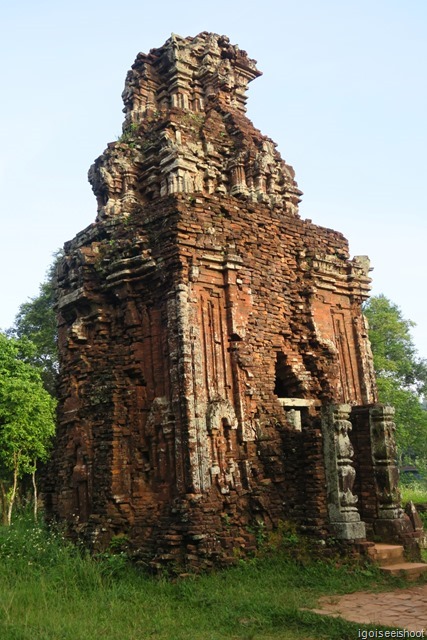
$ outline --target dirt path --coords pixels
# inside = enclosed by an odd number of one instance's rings
[[[424,636],[418,636],[427,638],[427,584],[386,592],[378,593],[358,592],[341,596],[329,596],[323,597],[319,600],[318,607],[314,612],[325,615],[339,616],[347,620],[367,625],[382,625],[392,627],[397,627],[411,631],[420,632],[424,630]]]

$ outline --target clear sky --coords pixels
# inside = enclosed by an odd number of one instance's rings
[[[249,86],[248,114],[257,128],[277,142],[283,158],[295,168],[298,183],[304,194],[300,214],[316,223],[342,231],[349,240],[352,255],[367,254],[372,260],[373,293],[383,293],[400,306],[405,316],[418,323],[413,333],[420,356],[427,357],[427,302],[426,279],[427,230],[427,1],[423,0],[218,0],[212,2],[121,0],[74,0],[68,3],[49,0],[18,0],[3,4],[1,21],[0,180],[1,203],[0,268],[0,328],[10,327],[20,304],[36,294],[55,250],[94,220],[97,206],[87,181],[87,170],[95,158],[121,133],[122,115],[121,97],[125,76],[138,52],[161,46],[172,32],[188,37],[207,30],[226,35],[255,59],[264,75]]]

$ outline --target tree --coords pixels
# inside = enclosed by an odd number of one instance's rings
[[[13,326],[7,333],[11,337],[21,338],[26,337],[35,345],[35,349],[32,361],[42,371],[42,378],[46,388],[51,394],[55,395],[56,380],[58,368],[57,339],[57,332],[55,308],[56,298],[56,271],[58,263],[63,254],[59,249],[54,255],[54,259],[47,272],[45,281],[39,286],[39,295],[21,304]]]
[[[425,465],[427,460],[427,413],[421,405],[421,397],[427,393],[427,361],[418,357],[411,333],[414,323],[404,318],[399,307],[382,295],[371,297],[364,307],[364,311],[369,323],[369,335],[372,348],[380,402],[393,405],[396,410],[397,433],[396,438],[401,460],[406,458],[417,459],[418,463]]]
[[[374,356],[374,365],[378,376],[395,381],[400,387],[412,390],[419,394],[427,391],[427,361],[417,357],[416,351],[410,331],[415,324],[413,321],[403,318],[402,313],[398,306],[389,300],[383,294],[370,298],[364,308],[364,312],[369,322],[369,335]]]
[[[2,504],[2,515],[4,523],[10,524],[19,480],[25,473],[31,473],[33,479],[35,516],[37,516],[37,488],[35,480],[35,474],[38,461],[47,460],[49,447],[55,428],[54,415],[56,402],[44,387],[40,372],[30,361],[34,358],[36,347],[28,340],[24,338],[20,340],[10,338],[0,333],[0,489]]]

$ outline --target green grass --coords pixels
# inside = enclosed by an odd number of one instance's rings
[[[21,517],[9,528],[0,528],[0,639],[6,640],[142,640],[154,638],[160,640],[290,640],[315,639],[343,640],[356,638],[360,625],[317,615],[300,609],[315,607],[317,598],[325,594],[345,593],[368,588],[390,588],[390,584],[372,567],[348,565],[335,561],[295,561],[288,555],[289,551],[281,550],[244,562],[231,569],[210,574],[172,580],[150,577],[128,565],[124,555],[104,556],[96,560],[65,542],[60,534],[46,531],[44,527],[32,525],[28,518]]]
[[[424,479],[422,482],[414,481],[405,485],[401,486],[402,503],[404,505],[411,500],[415,506],[423,504],[427,504],[427,483]],[[427,511],[419,510],[419,514],[423,523],[424,529],[427,532]],[[427,549],[422,549],[422,559],[427,563]]]
[[[427,482],[413,482],[406,485],[401,486],[402,502],[405,503],[411,501],[416,505],[422,503],[427,503]]]

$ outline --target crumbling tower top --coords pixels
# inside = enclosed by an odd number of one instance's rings
[[[163,113],[171,107],[183,108],[195,112],[203,112],[210,101],[215,100],[225,108],[245,112],[247,83],[262,74],[256,69],[256,61],[249,58],[246,52],[235,45],[231,45],[228,37],[204,32],[196,36],[184,38],[175,34],[160,48],[152,49],[149,54],[140,53],[128,74],[122,96],[125,104],[126,124],[140,122],[147,112],[159,111]]]
[[[98,201],[98,219],[130,213],[161,197],[179,193],[230,196],[279,208],[297,217],[300,194],[294,179],[294,170],[282,160],[274,142],[257,130],[245,115],[246,91],[249,82],[260,75],[254,60],[223,36],[204,32],[195,37],[183,38],[174,34],[161,48],[151,50],[149,54],[139,53],[127,76],[123,94],[125,118],[122,137],[110,145],[90,169],[89,178]]]

